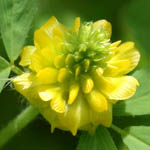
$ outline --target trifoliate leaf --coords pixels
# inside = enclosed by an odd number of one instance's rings
[[[0,56],[0,93],[1,91],[3,87],[3,86],[7,80],[8,77],[10,72],[10,66],[8,62],[3,58]]]
[[[123,141],[129,148],[131,150],[150,150],[150,137],[149,139],[150,132],[150,127],[142,126],[132,126],[134,127],[130,127],[125,129],[126,133],[122,135]]]
[[[30,28],[31,23],[33,19],[35,13],[38,0],[0,0],[0,25],[2,38],[6,49],[7,54],[11,61],[12,61],[16,60],[19,54],[27,36],[27,34]]]
[[[132,75],[139,81],[140,85],[137,90],[136,94],[131,98],[128,100],[122,102],[118,102],[115,106],[114,104],[114,115],[117,116],[122,116],[137,115],[141,115],[150,114],[150,82],[150,69],[148,68],[143,68],[145,69],[138,70]]]
[[[87,132],[83,132],[80,138],[79,143],[77,149],[78,150],[117,150],[117,149],[108,131],[105,127],[100,126],[96,131],[94,135],[92,136],[90,136]]]

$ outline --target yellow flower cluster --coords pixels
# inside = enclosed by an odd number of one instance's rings
[[[21,60],[19,64],[24,67],[26,67],[26,72],[23,74],[14,78],[13,81],[16,89],[23,95],[24,95],[31,104],[39,109],[41,113],[51,125],[52,131],[56,128],[71,131],[73,135],[76,135],[78,129],[93,132],[98,125],[110,126],[112,122],[112,105],[118,101],[127,99],[134,95],[138,82],[134,77],[126,75],[136,67],[141,56],[134,46],[134,42],[126,42],[120,45],[120,41],[112,43],[110,42],[111,32],[111,24],[105,20],[101,20],[94,22],[89,22],[80,24],[80,18],[76,18],[72,30],[59,23],[55,17],[51,17],[46,24],[43,25],[40,29],[35,31],[34,38],[34,46],[27,46],[23,48],[21,55]]]

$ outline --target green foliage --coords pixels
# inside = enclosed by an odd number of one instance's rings
[[[128,146],[130,150],[150,150],[150,137],[149,139],[150,131],[150,127],[141,126],[137,127],[135,126],[131,126],[133,127],[129,127],[125,129],[126,132],[122,136],[124,143]]]
[[[117,149],[122,150],[129,150],[129,148],[125,145],[124,144],[122,145]]]
[[[3,58],[0,56],[0,93],[5,83],[6,82],[10,72],[10,66],[8,62]]]
[[[23,46],[32,22],[34,15],[36,11],[37,5],[38,0],[0,0],[0,19],[1,21],[0,25],[2,38],[9,58],[12,61],[16,60]]]
[[[83,132],[80,138],[79,144],[78,145],[77,150],[117,150],[117,149],[111,137],[109,132],[105,127],[101,126],[99,127],[98,127],[94,135],[92,136],[90,136],[87,132]]]
[[[137,90],[136,94],[131,98],[128,100],[121,102],[120,102],[115,105],[114,106],[114,114],[115,116],[119,116],[140,115],[150,114],[150,99],[149,101],[150,93],[150,81],[149,79],[150,75],[150,71],[149,67],[146,68],[135,71],[136,72],[132,75],[139,81],[140,85]]]

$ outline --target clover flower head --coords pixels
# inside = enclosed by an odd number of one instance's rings
[[[121,41],[111,43],[110,39],[111,37],[111,24],[105,20],[101,20],[94,22],[87,22],[80,25],[80,18],[76,18],[72,30],[59,23],[55,17],[51,17],[46,24],[43,25],[40,29],[35,31],[34,38],[34,46],[27,46],[22,49],[20,65],[27,68],[25,73],[14,78],[13,82],[17,90],[26,97],[29,102],[40,110],[41,114],[48,120],[51,125],[52,131],[56,128],[71,131],[73,135],[76,135],[78,129],[81,130],[86,130],[93,132],[98,125],[110,126],[112,122],[112,105],[121,100],[125,100],[133,96],[139,83],[134,77],[126,75],[136,67],[141,56],[134,46],[134,42],[126,42],[120,45]]]

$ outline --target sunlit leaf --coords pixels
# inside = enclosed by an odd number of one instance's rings
[[[0,57],[0,93],[5,83],[6,82],[10,72],[10,65],[9,64],[4,58]]]
[[[117,150],[117,149],[107,129],[101,126],[102,127],[99,127],[96,131],[96,133],[92,136],[90,136],[87,132],[83,132],[80,138],[79,143],[77,149],[78,150]]]
[[[130,127],[125,129],[126,133],[124,135],[123,133],[122,139],[123,137],[123,142],[128,146],[130,150],[150,150],[150,137],[149,139],[150,131],[150,127],[140,126],[136,127],[138,126],[132,126],[134,127]]]
[[[35,14],[38,0],[0,0],[0,25],[2,38],[7,52],[8,56],[12,62],[13,61],[16,60],[23,46],[32,22],[34,15]]]

